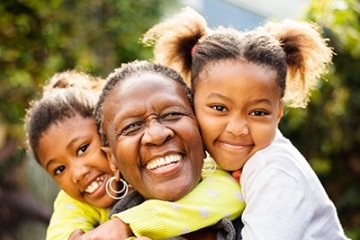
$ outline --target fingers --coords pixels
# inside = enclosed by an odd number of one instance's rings
[[[77,229],[73,231],[70,235],[68,239],[69,240],[76,240],[80,239],[81,236],[85,234],[85,232],[81,229]]]

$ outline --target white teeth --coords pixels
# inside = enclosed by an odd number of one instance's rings
[[[94,181],[86,188],[85,192],[90,193],[90,194],[96,190],[99,186],[99,184],[95,181]]]
[[[151,161],[146,164],[146,169],[152,170],[154,169],[168,164],[177,162],[181,160],[181,155],[171,155],[164,157],[156,159],[155,159]]]
[[[103,175],[98,177],[92,182],[91,182],[85,190],[85,192],[90,194],[92,193],[99,188],[102,183],[104,182],[104,177]]]

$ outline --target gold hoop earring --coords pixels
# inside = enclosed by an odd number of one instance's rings
[[[115,181],[116,181],[116,177],[114,176],[108,179],[106,183],[106,189],[105,187],[106,192],[112,199],[119,200],[123,198],[127,195],[129,187],[128,186],[127,182],[122,179],[120,179],[120,181],[123,185],[122,189],[121,190],[117,190],[112,187],[112,182]],[[119,195],[120,194],[122,195]]]

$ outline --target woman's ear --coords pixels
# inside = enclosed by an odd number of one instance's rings
[[[116,160],[112,151],[110,147],[106,147],[105,146],[101,147],[101,150],[105,152],[108,162],[109,165],[111,170],[114,174],[114,175],[118,173],[119,171],[116,164]]]

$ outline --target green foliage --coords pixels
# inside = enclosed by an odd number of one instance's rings
[[[47,1],[31,0],[3,0],[0,5],[0,63],[1,67],[0,80],[0,147],[4,146],[10,139],[15,139],[19,145],[24,138],[22,120],[29,101],[40,93],[41,85],[56,72],[74,68],[78,70],[87,72],[105,77],[111,71],[122,63],[131,60],[149,58],[150,50],[142,47],[138,39],[151,26],[159,21],[162,11],[175,1],[157,0],[98,0],[86,1],[52,0]]]
[[[324,77],[328,81],[323,81],[318,90],[313,93],[311,101],[306,110],[302,109],[289,110],[281,124],[281,127],[287,135],[304,154],[321,179],[327,191],[337,206],[337,209],[348,235],[354,239],[359,239],[360,235],[360,133],[360,46],[358,42],[360,38],[360,3],[356,0],[313,0],[308,11],[307,18],[319,24],[323,29],[326,36],[330,39],[330,43],[336,54],[333,59],[334,63],[330,72]]]

